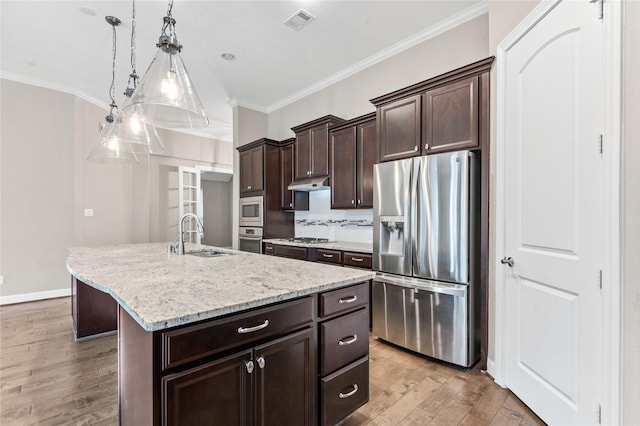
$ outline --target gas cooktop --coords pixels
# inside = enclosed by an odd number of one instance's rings
[[[329,239],[325,238],[302,237],[291,237],[293,238],[288,238],[284,240],[287,241],[292,242],[309,243],[324,243],[329,242]]]

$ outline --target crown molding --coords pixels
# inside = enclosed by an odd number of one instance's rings
[[[488,13],[488,2],[484,1],[459,13],[389,47],[369,57],[322,80],[271,105],[266,108],[267,114],[275,111],[343,80],[376,64],[385,60],[454,28],[471,20]]]

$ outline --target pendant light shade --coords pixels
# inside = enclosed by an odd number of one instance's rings
[[[133,93],[129,105],[122,110],[127,115],[133,114],[133,108],[137,107],[139,112],[143,115],[145,121],[156,127],[167,128],[199,128],[208,126],[208,119],[181,57],[180,52],[182,48],[175,35],[175,20],[171,17],[172,1],[169,7],[168,16],[164,17],[163,31],[159,39],[157,53]]]
[[[120,112],[115,120],[118,124],[119,137],[121,141],[130,145],[131,150],[135,153],[162,154],[166,151],[155,128],[144,120],[143,114],[140,110],[140,104],[133,105],[128,109],[129,113]],[[126,110],[130,104],[130,98],[126,98],[122,111]]]
[[[99,163],[117,165],[131,165],[140,164],[129,143],[124,142],[120,137],[122,122],[115,119],[113,122],[109,123],[102,129],[98,143],[94,145],[87,159]]]

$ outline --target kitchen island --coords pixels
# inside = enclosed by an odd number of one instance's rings
[[[118,304],[119,403],[121,424],[335,424],[368,400],[368,281],[375,275],[370,271],[350,269],[220,249],[210,257],[206,252],[215,248],[203,246],[187,246],[187,251],[198,252],[181,256],[167,253],[166,243],[71,249],[66,266],[76,280],[110,295]]]

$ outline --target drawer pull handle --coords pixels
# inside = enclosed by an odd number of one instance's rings
[[[244,334],[253,332],[261,330],[265,328],[269,325],[269,320],[265,320],[262,324],[256,326],[243,328],[245,327],[239,327],[238,329],[238,333],[240,334]]]
[[[345,393],[340,392],[339,394],[339,398],[341,399],[345,399],[350,397],[354,395],[358,390],[358,386],[357,384],[353,384],[352,386],[353,388],[354,389],[349,392]]]
[[[357,262],[363,262],[363,258],[360,258],[352,257],[351,260]]]
[[[341,346],[349,345],[357,341],[358,338],[357,335],[354,335],[347,338],[344,338],[340,340],[339,341],[338,343],[340,347]]]
[[[335,256],[332,254],[323,254],[323,257],[328,258],[332,258]]]
[[[260,356],[257,360],[258,365],[260,369],[262,369],[264,368],[266,363],[264,357],[262,356]]]
[[[250,374],[252,373],[254,369],[254,365],[253,361],[249,361],[245,363],[246,371],[247,369],[248,374]]]
[[[354,296],[346,298],[343,298],[339,299],[339,304],[348,303],[352,303],[356,301],[357,301],[357,295],[354,295]]]

